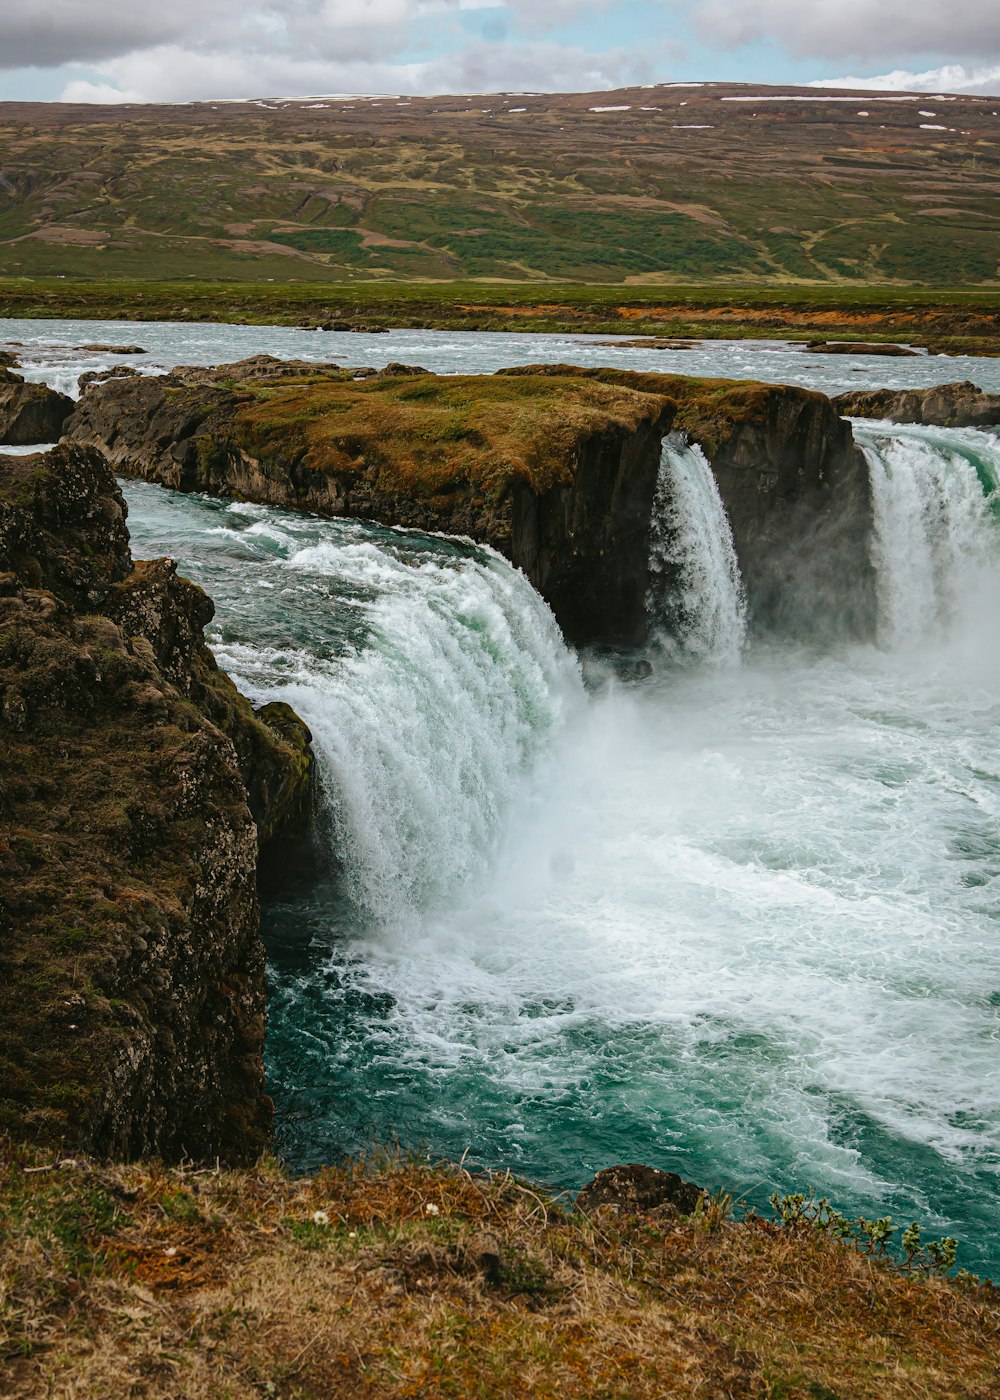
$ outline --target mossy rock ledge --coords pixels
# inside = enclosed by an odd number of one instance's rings
[[[132,562],[125,506],[108,462],[98,450],[64,442],[47,454],[0,459],[0,1131],[98,1155],[255,1159],[269,1140],[272,1107],[263,1087],[264,952],[259,930],[257,875],[260,849],[307,827],[313,798],[309,732],[286,705],[256,713],[217,665],[202,636],[214,609],[204,592],[177,575],[173,561]]]
[[[874,582],[869,556],[871,506],[866,467],[847,424],[824,396],[794,387],[558,366],[535,366],[487,375],[436,376],[414,366],[392,365],[378,372],[261,357],[212,369],[182,367],[161,378],[120,373],[88,384],[66,433],[105,452],[118,471],[186,491],[200,491],[331,516],[354,516],[399,526],[464,535],[495,547],[519,566],[550,604],[569,642],[636,645],[645,639],[651,523],[663,435],[675,428],[702,445],[712,464],[729,515],[755,626],[822,636],[870,635],[874,621]]]

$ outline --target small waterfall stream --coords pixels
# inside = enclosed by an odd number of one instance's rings
[[[680,433],[670,433],[663,440],[651,528],[650,579],[647,606],[656,645],[675,661],[733,664],[739,659],[746,641],[746,605],[732,534],[714,475],[700,446],[688,443]]]

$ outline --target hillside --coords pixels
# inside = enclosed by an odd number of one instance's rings
[[[265,101],[171,106],[0,105],[0,277],[320,282],[504,280],[643,284],[861,282],[964,286],[997,285],[1000,239],[1000,104],[995,97],[854,94],[713,84],[661,86],[597,94]]]

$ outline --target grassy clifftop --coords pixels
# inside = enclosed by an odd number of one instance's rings
[[[50,1394],[212,1397],[377,1397],[381,1400],[542,1400],[659,1400],[668,1395],[770,1400],[987,1400],[996,1395],[1000,1295],[989,1285],[905,1272],[807,1225],[784,1225],[757,1217],[734,1221],[720,1198],[689,1218],[662,1211],[632,1217],[606,1207],[588,1217],[507,1176],[487,1177],[421,1161],[361,1163],[292,1181],[268,1163],[243,1172],[105,1166],[47,1158],[0,1145],[0,1386],[10,1398]]]
[[[240,409],[234,435],[249,450],[273,460],[303,460],[308,469],[336,473],[368,472],[381,490],[396,490],[432,498],[468,486],[487,497],[499,497],[516,477],[537,493],[569,481],[580,445],[589,438],[617,429],[630,433],[661,416],[667,403],[664,392],[585,378],[569,367],[563,375],[511,377],[411,375],[290,388],[254,389],[255,402]]]

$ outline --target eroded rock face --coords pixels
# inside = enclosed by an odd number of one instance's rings
[[[511,496],[512,516],[508,554],[550,604],[566,637],[575,644],[598,643],[641,645],[647,634],[646,596],[649,588],[650,521],[658,474],[662,439],[670,429],[676,409],[666,400],[653,420],[633,430],[596,434],[579,452],[572,481],[539,494],[524,483],[514,482]]]
[[[833,402],[838,412],[846,416],[879,419],[898,423],[985,428],[1000,425],[1000,394],[985,393],[969,380],[920,389],[896,391],[888,389],[851,391],[835,397]]]
[[[75,407],[73,400],[42,384],[28,383],[19,375],[9,369],[0,367],[0,444],[16,446],[57,441],[62,434],[64,424]]]
[[[0,825],[0,1124],[14,1134],[104,1154],[251,1160],[267,1144],[272,1110],[263,1085],[264,973],[256,890],[259,834],[275,839],[308,809],[312,772],[306,729],[285,706],[279,723],[257,715],[216,664],[202,637],[212,604],[166,560],[132,565],[123,502],[107,461],[93,449],[64,444],[45,456],[0,459]]]
[[[574,642],[638,642],[645,634],[649,516],[659,462],[660,442],[672,419],[672,403],[660,395],[620,394],[627,407],[620,412],[595,404],[591,429],[577,427],[568,438],[551,485],[540,486],[529,470],[533,451],[527,442],[528,469],[520,472],[501,463],[482,483],[458,466],[451,481],[429,483],[418,475],[401,480],[393,461],[408,451],[412,436],[405,428],[356,446],[349,431],[333,447],[329,467],[277,436],[269,450],[262,450],[248,424],[251,410],[259,436],[260,387],[286,384],[289,396],[331,385],[330,422],[337,423],[337,404],[352,404],[376,381],[408,397],[434,411],[437,388],[456,381],[429,375],[421,367],[393,364],[374,372],[261,358],[212,369],[181,369],[162,379],[110,379],[89,388],[68,428],[76,439],[100,445],[122,473],[142,476],[179,490],[198,490],[333,516],[356,516],[408,527],[466,535],[498,548],[523,570],[550,603],[567,636]],[[471,404],[483,385],[495,398],[511,397],[511,416],[518,411],[518,387],[485,376],[468,380]],[[446,440],[435,468],[443,475],[452,444]],[[390,421],[400,402],[386,394],[385,420]],[[613,391],[584,385],[589,394],[614,399]],[[455,442],[476,436],[457,425]]]
[[[686,423],[693,440],[701,442],[710,460],[730,522],[754,627],[814,643],[873,636],[876,622],[876,579],[870,553],[872,506],[868,466],[846,423],[825,395],[781,386],[750,385],[726,390],[707,417],[695,408]]]
[[[875,575],[870,556],[872,505],[867,465],[846,423],[826,396],[797,387],[609,370],[572,370],[558,366],[533,366],[501,374],[577,374],[655,394],[668,408],[656,423],[657,432],[671,427],[702,447],[713,471],[728,515],[754,630],[820,642],[873,636],[876,617]],[[635,461],[609,501],[606,536],[596,539],[589,555],[578,550],[578,532],[569,528],[555,544],[552,555],[563,565],[580,564],[582,574],[601,550],[610,551],[616,568],[632,566],[632,581],[642,577],[649,546],[649,522],[659,449],[655,434],[644,443],[635,435]],[[622,606],[625,596],[610,594],[611,606]],[[595,500],[589,485],[581,494]],[[619,532],[623,519],[633,525]]]

